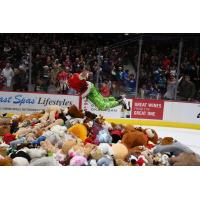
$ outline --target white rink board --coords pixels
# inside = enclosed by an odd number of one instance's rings
[[[51,105],[58,105],[63,109],[74,104],[78,107],[79,107],[79,96],[67,95],[43,94],[45,93],[30,93],[10,92],[6,92],[0,91],[0,112],[14,113],[18,114],[19,113],[32,113],[40,111]]]
[[[197,116],[200,112],[200,104],[198,103],[190,103],[184,102],[186,103],[180,102],[171,102],[165,101],[164,104],[163,120],[165,121],[178,122],[189,123],[196,124],[200,124],[200,118],[197,118]]]
[[[102,111],[98,110],[98,108],[91,102],[85,98],[83,98],[82,101],[82,109],[85,111],[86,110],[94,113],[98,115],[98,116],[101,115],[105,117],[106,118],[114,118],[112,119],[121,118],[130,118],[131,116],[131,110],[129,113],[127,112],[129,111],[125,112],[120,111],[122,110],[122,106],[120,105],[113,108],[109,109],[105,111]],[[132,99],[127,99],[127,102],[130,102],[130,105],[132,111]],[[128,113],[129,116],[130,117],[125,117],[127,116]]]

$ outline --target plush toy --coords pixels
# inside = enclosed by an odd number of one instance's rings
[[[64,125],[64,123],[63,119],[58,119],[56,120],[52,123],[51,123],[43,129],[48,130],[55,126],[59,125],[60,126]]]
[[[30,166],[61,166],[57,160],[53,157],[52,156],[50,157],[43,157],[35,159],[31,161]]]
[[[112,148],[109,144],[105,143],[100,143],[102,144],[98,144],[100,145],[96,148],[98,148],[102,151],[104,155],[107,155],[112,157],[113,156],[113,152]]]
[[[8,156],[5,157],[1,159],[0,157],[0,166],[12,166],[13,164],[12,163],[12,159]]]
[[[13,166],[29,166],[29,164],[28,160],[22,157],[17,157],[12,160],[13,162]]]
[[[31,127],[26,128],[22,127],[23,128],[20,128],[17,132],[13,134],[14,136],[15,134],[16,138],[24,137],[25,136],[29,133],[30,133],[34,131]]]
[[[52,123],[56,120],[55,118],[56,114],[60,114],[61,112],[61,110],[59,106],[57,105],[52,105],[46,108],[48,109],[45,110],[45,114],[40,118],[39,119],[41,122],[42,123],[46,122],[48,120]]]
[[[89,111],[85,111],[85,113],[84,113],[86,118],[90,119],[88,120],[93,120],[97,118],[97,115]]]
[[[103,128],[102,124],[100,124],[96,122],[94,122],[92,128],[91,127],[91,132],[93,135],[97,135],[99,132],[99,130],[100,132]]]
[[[46,140],[45,141],[41,141],[40,143],[41,147],[42,148],[48,152],[46,153],[56,153],[58,151],[58,147],[57,149],[54,145],[52,145],[50,141]]]
[[[31,125],[31,121],[26,119],[25,120],[17,126],[20,128],[23,127],[27,127]]]
[[[42,117],[43,115],[43,114],[41,111],[40,113],[26,114],[27,115],[23,114],[18,116],[16,115],[12,117],[12,119],[16,119],[20,122],[22,122],[26,120],[32,121],[34,119],[38,119]]]
[[[112,143],[116,143],[120,140],[122,139],[123,133],[123,125],[119,124],[111,123],[111,127],[109,128],[111,136],[112,136]]]
[[[154,165],[163,166],[169,166],[169,156],[166,154],[157,153],[153,155],[153,163]]]
[[[144,146],[142,145],[146,146],[148,141],[148,139],[146,135],[141,131],[136,130],[133,126],[129,125],[126,125],[124,130],[124,134],[122,138],[122,141],[121,141],[130,151],[131,149],[132,148],[138,146]]]
[[[90,155],[91,159],[92,159],[97,161],[98,160],[104,156],[104,154],[100,148],[95,147],[91,152]]]
[[[97,163],[95,159],[90,159],[88,162],[88,166],[97,166]]]
[[[87,159],[83,156],[79,155],[75,155],[74,157],[73,155],[73,159],[72,157],[70,161],[70,166],[87,166],[88,164],[88,163]]]
[[[10,126],[11,124],[11,118],[2,117],[1,119],[0,117],[0,127],[3,126]]]
[[[1,117],[0,120],[0,126],[5,125],[9,126],[11,123],[11,118]]]
[[[63,149],[56,149],[54,156],[57,161],[59,161],[59,163],[62,163],[60,164],[65,165],[65,161],[67,157],[67,154],[64,154],[62,150]],[[47,148],[46,150],[48,151]]]
[[[170,145],[174,143],[174,139],[171,137],[165,137],[161,139],[160,144],[161,145]]]
[[[171,165],[176,166],[200,166],[200,156],[195,154],[196,153],[189,153],[183,152],[185,153],[180,153],[179,155],[175,157],[171,157],[169,161]]]
[[[45,136],[41,136],[39,137],[35,140],[31,142],[31,144],[36,145],[40,145],[40,141],[41,142],[46,140],[46,137]]]
[[[73,134],[79,138],[83,141],[85,141],[85,140],[87,137],[88,132],[86,127],[82,124],[76,124],[74,125],[68,129],[68,132]]]
[[[66,133],[66,129],[67,130],[65,126],[55,125],[57,126],[53,126],[50,131],[47,131],[42,135],[45,136],[47,140],[48,140],[54,145],[58,146],[60,149],[62,146],[64,141],[68,139],[75,138],[69,134]]]
[[[25,136],[27,143],[29,143],[33,142],[36,138],[34,133],[32,132],[33,133],[29,133]]]
[[[84,118],[84,115],[82,111],[78,109],[75,105],[70,106],[67,110],[66,108],[64,112],[66,115],[69,115],[73,118]]]
[[[74,155],[80,155],[86,157],[85,155],[85,151],[84,144],[82,143],[78,143],[72,147],[69,151],[68,154],[72,155],[76,154]]]
[[[2,138],[3,142],[4,142],[9,145],[11,141],[13,141],[17,138],[15,136],[9,133],[8,133],[4,134],[4,136]]]
[[[148,140],[155,144],[157,144],[158,140],[158,135],[154,129],[147,128],[147,129],[144,130],[144,131],[148,138]]]
[[[23,151],[20,150],[20,151],[15,152],[11,154],[10,155],[10,156],[13,160],[13,165],[16,166],[28,166],[30,161],[31,161],[31,159],[29,155]]]
[[[116,166],[128,166],[128,162],[125,161],[120,159],[116,159],[115,162],[116,162]]]
[[[122,143],[118,143],[116,144],[112,144],[112,151],[115,159],[118,159],[125,160],[128,155],[128,151],[127,147],[123,144]]]
[[[4,134],[9,133],[10,133],[10,126],[6,125],[1,125],[0,128],[0,136],[4,136]]]
[[[138,166],[144,166],[148,165],[148,161],[145,157],[144,155],[140,155],[137,159],[136,163],[137,163]]]
[[[143,166],[148,165],[148,160],[144,157],[146,156],[141,155],[137,157],[133,155],[131,155],[128,160],[129,161],[129,165],[134,166]]]
[[[130,149],[129,150],[129,156],[132,155],[134,155],[138,157],[140,155],[141,155],[142,152],[146,149],[145,146],[136,146]]]
[[[71,118],[67,120],[66,120],[65,124],[67,128],[69,128],[76,124],[80,123],[81,125],[83,123],[84,119],[82,118]]]
[[[107,143],[111,144],[112,142],[112,138],[107,130],[103,129],[102,130],[101,129],[97,135],[97,139],[99,143]]]
[[[170,155],[174,155],[176,156],[183,152],[192,153],[194,152],[190,149],[190,148],[183,144],[177,141],[175,141],[171,144],[167,145],[156,145],[156,146],[153,151],[154,154],[159,153],[170,153]]]
[[[25,137],[21,137],[20,139],[14,140],[10,142],[10,146],[13,148],[24,143],[25,143],[26,139]]]
[[[141,154],[142,155],[143,155],[148,162],[148,165],[151,166],[153,165],[153,152],[151,150],[147,149],[146,149],[142,151]]]
[[[19,122],[18,119],[13,119],[11,124],[10,127],[10,133],[14,133],[18,131],[19,129],[18,124],[19,126]]]
[[[92,150],[96,148],[96,145],[88,143],[84,145],[84,156],[87,158],[89,158],[91,154]]]
[[[5,147],[0,147],[0,155],[4,157],[7,155],[7,148]]]
[[[17,157],[22,157],[25,158],[29,163],[31,161],[31,157],[25,152],[22,150],[20,150],[16,152],[10,154],[10,157],[13,159]]]
[[[76,140],[68,140],[64,142],[62,146],[62,151],[64,154],[68,154],[68,152],[71,148],[77,144]]]
[[[38,158],[40,158],[47,155],[47,151],[41,148],[37,149],[37,148],[30,149],[28,148],[24,148],[23,151],[29,155],[31,159]]]
[[[97,161],[97,166],[114,166],[114,163],[112,157],[108,156],[104,156]]]

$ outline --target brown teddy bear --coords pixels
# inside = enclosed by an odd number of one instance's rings
[[[147,135],[148,139],[148,141],[152,142],[153,144],[157,144],[158,142],[158,135],[156,131],[154,129],[148,128],[145,129],[141,127],[136,127],[135,129],[142,132]]]
[[[84,118],[84,114],[83,114],[82,110],[80,110],[74,105],[70,106],[70,107],[65,109],[64,112],[65,115],[69,115],[73,118]]]
[[[143,132],[136,129],[132,126],[130,125],[126,125],[124,128],[124,134],[121,141],[128,149],[129,151],[133,148],[137,146],[146,146],[148,142],[148,138],[146,134],[143,133]]]

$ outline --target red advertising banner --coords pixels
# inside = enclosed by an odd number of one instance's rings
[[[152,119],[156,119],[161,120],[163,119],[164,101],[162,100],[158,100],[140,99],[133,99],[132,104],[133,102],[132,109],[132,118]]]

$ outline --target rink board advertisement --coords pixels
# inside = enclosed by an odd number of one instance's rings
[[[132,103],[132,99],[127,99],[127,103],[130,105],[130,109],[131,110],[127,111],[122,110],[122,106],[121,105],[107,110],[108,111],[99,111],[97,107],[95,105],[85,98],[83,98],[82,101],[82,108],[85,112],[86,110],[94,113],[98,115],[102,115],[106,118],[131,118]]]
[[[151,119],[173,122],[178,122],[196,124],[200,124],[200,103],[177,102],[169,101],[158,100],[136,99],[128,99],[130,106],[130,110],[124,111],[121,106],[114,107],[106,111],[99,111],[94,104],[85,98],[81,100],[80,96],[70,95],[64,95],[50,94],[38,93],[10,92],[0,91],[0,113],[32,113],[40,111],[51,105],[58,105],[62,108],[65,108],[74,104],[79,108],[92,112],[98,115],[102,115],[106,118],[120,119],[121,118],[146,119],[153,120]]]
[[[165,105],[164,112],[163,120],[168,121],[179,122],[196,124],[200,124],[200,103],[196,103],[178,102],[169,102],[165,101]]]
[[[132,118],[146,119],[150,119],[163,120],[164,100],[156,100],[138,99],[133,99],[132,104]]]
[[[0,112],[15,113],[31,113],[40,111],[51,105],[58,105],[62,108],[65,108],[74,104],[78,107],[79,107],[79,96],[63,95],[33,93],[29,93],[11,92],[6,92],[0,91]]]

